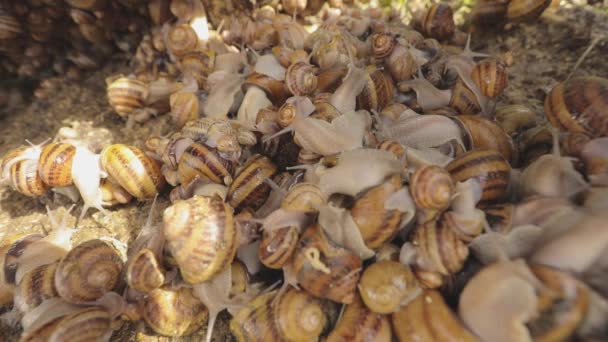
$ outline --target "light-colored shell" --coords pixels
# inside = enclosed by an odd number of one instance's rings
[[[38,170],[41,180],[47,185],[51,187],[65,187],[73,184],[72,175],[72,164],[73,158],[76,152],[76,147],[67,143],[52,143],[45,146],[42,150],[38,163]]]
[[[509,21],[522,22],[527,22],[532,21],[538,18],[551,3],[551,0],[514,0],[510,1],[507,8],[506,17]]]
[[[120,77],[109,84],[107,88],[107,94],[109,102],[112,107],[120,116],[125,117],[132,113],[135,109],[143,108],[149,92],[148,85],[145,83],[136,79],[125,77]]]
[[[182,287],[175,289],[168,287],[164,287],[156,289],[149,293],[141,306],[142,315],[144,320],[156,333],[167,336],[181,336],[188,335],[199,329],[207,322],[209,314],[206,308],[194,294],[192,288]]]
[[[373,312],[366,307],[358,294],[356,294],[352,302],[346,306],[346,308],[337,324],[327,338],[326,342],[353,341],[363,341],[390,342],[392,339],[392,335],[390,323],[388,316]]]
[[[76,311],[53,320],[32,331],[26,333],[21,337],[20,341],[25,342],[43,341],[72,342],[100,341],[108,338],[112,331],[111,322],[112,324],[112,318],[108,310],[99,306],[93,306],[80,309],[76,309]]]
[[[174,123],[179,127],[181,127],[188,121],[197,119],[199,116],[199,101],[195,93],[189,92],[178,92],[171,95],[169,99],[171,110],[171,116]]]
[[[113,290],[119,285],[121,277],[121,273],[124,266],[123,257],[119,251],[110,243],[99,239],[94,239],[82,243],[71,250],[60,262],[55,273],[55,286],[58,293],[64,300],[73,303],[79,303],[90,302],[99,299],[106,293]]]
[[[379,59],[387,57],[392,53],[395,46],[397,42],[394,36],[388,33],[374,33],[372,36],[372,49],[374,57]]]
[[[133,196],[139,199],[144,199],[153,198],[164,186],[165,180],[161,173],[159,162],[147,156],[143,151],[136,147],[119,144],[115,144],[107,147],[101,152],[100,162],[103,169],[111,178]]]
[[[465,327],[447,305],[438,291],[429,290],[420,295],[407,305],[397,312],[392,314],[391,318],[395,334],[399,341],[409,341],[413,340],[428,341],[450,341],[479,342],[478,338],[470,332]]]
[[[273,229],[269,231],[264,231],[263,236],[260,242],[258,250],[258,255],[260,262],[269,268],[276,269],[280,269],[290,260],[298,242],[299,234],[298,229],[294,227],[284,227],[286,228]]]
[[[310,183],[299,183],[289,189],[281,203],[281,208],[293,211],[299,211],[311,213],[317,212],[320,206],[327,203],[327,198],[316,184]]]
[[[366,268],[361,277],[359,284],[359,292],[364,303],[370,310],[377,313],[386,314],[399,311],[402,306],[406,305],[420,294],[420,286],[414,274],[408,266],[395,261],[387,261],[379,261]]]
[[[236,253],[237,245],[237,234],[233,214],[233,209],[218,196],[210,197],[196,196],[190,199],[177,202],[165,210],[163,217],[163,229],[168,249],[171,253],[179,266],[181,274],[185,281],[192,284],[197,284],[208,280],[230,265]]]
[[[198,38],[196,33],[193,28],[189,25],[185,24],[177,25],[171,27],[167,33],[167,36],[165,40],[166,47],[176,56],[181,56],[196,49],[198,42]]]
[[[409,189],[416,206],[422,209],[425,213],[423,220],[432,219],[441,211],[447,208],[450,203],[454,189],[454,184],[450,174],[444,168],[434,165],[426,165],[416,170],[410,179],[410,184]]]
[[[285,76],[285,83],[287,88],[293,95],[300,96],[304,96],[312,94],[316,90],[318,81],[315,72],[315,67],[305,62],[300,61],[292,64],[287,68]]]
[[[153,252],[149,249],[145,248],[140,250],[137,254],[129,258],[126,271],[126,280],[128,285],[133,288],[144,293],[148,293],[164,284],[165,278],[161,267]]]
[[[318,339],[328,322],[328,318],[325,312],[322,301],[316,298],[304,291],[293,288],[288,288],[287,290],[279,294],[273,304],[274,309],[273,316],[280,336],[289,341],[308,341]]]

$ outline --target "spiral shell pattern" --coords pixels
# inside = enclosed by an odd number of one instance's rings
[[[120,116],[125,117],[132,113],[136,109],[143,108],[148,95],[148,85],[145,83],[136,79],[124,77],[120,77],[108,85],[107,90],[107,94],[109,102],[112,107]]]
[[[76,152],[76,147],[67,143],[52,143],[47,145],[42,149],[38,163],[38,169],[41,180],[47,185],[51,187],[62,187],[71,185],[73,183],[72,176],[72,166],[73,158]]]
[[[270,187],[265,180],[271,177],[278,171],[276,165],[267,157],[260,155],[254,155],[247,160],[235,177],[228,190],[227,201],[235,210],[239,211],[248,207],[256,210],[265,202],[270,192]]]

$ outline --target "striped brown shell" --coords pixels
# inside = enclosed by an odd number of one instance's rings
[[[481,107],[475,93],[471,91],[462,79],[458,77],[458,79],[452,88],[452,92],[451,97],[449,102],[449,106],[453,108],[457,111],[462,114],[475,114],[481,112]]]
[[[484,118],[478,115],[459,115],[452,118],[460,124],[463,130],[464,144],[470,149],[478,148],[479,149],[487,149],[494,150],[500,153],[505,159],[511,163],[517,162],[517,150],[512,139],[502,128],[497,122]]]
[[[469,254],[469,248],[458,237],[451,229],[437,224],[437,221],[430,221],[417,227],[414,232],[412,242],[418,248],[417,260],[415,264],[415,271],[419,270],[437,273],[443,276],[449,276],[461,270]]]
[[[200,328],[207,322],[209,315],[207,309],[194,294],[192,288],[184,287],[173,288],[166,286],[154,290],[150,292],[141,305],[141,313],[144,320],[156,333],[166,336],[181,336],[188,335],[196,331]]]
[[[511,167],[501,154],[493,150],[475,149],[459,156],[446,166],[446,170],[450,173],[455,181],[460,182],[474,177],[478,182],[479,180],[482,190],[481,200],[478,204],[485,205],[500,201],[505,197],[510,177]]]
[[[357,108],[361,109],[381,111],[383,108],[391,102],[396,91],[396,88],[390,75],[386,72],[380,69],[375,69],[375,67],[369,67],[367,77],[366,85],[356,98],[357,104]]]
[[[287,69],[285,75],[285,83],[287,88],[293,95],[302,96],[311,95],[316,90],[318,81],[317,79],[315,67],[306,62],[301,61],[291,64]]]
[[[332,331],[326,339],[327,342],[350,341],[364,341],[387,342],[392,341],[392,335],[390,323],[388,316],[373,312],[366,307],[358,294],[353,297],[353,302],[348,304],[341,317]]]
[[[538,18],[551,3],[551,0],[512,0],[508,4],[506,16],[509,21],[520,22],[527,22],[532,21]]]
[[[504,23],[507,11],[508,1],[485,0],[481,0],[476,2],[476,3],[472,10],[471,17],[472,22],[478,25],[494,25]]]
[[[398,312],[392,314],[391,317],[394,332],[398,341],[410,341],[414,340],[427,341],[452,341],[475,342],[480,340],[471,333],[450,309],[439,292],[432,290],[428,290],[416,298],[406,306],[402,307]]]
[[[195,31],[190,25],[186,24],[177,25],[171,26],[168,32],[165,40],[168,50],[176,56],[182,56],[189,52],[194,51],[198,44],[198,37]]]
[[[608,135],[608,96],[608,79],[596,77],[575,77],[560,83],[553,88],[545,99],[545,103],[544,108],[546,117],[553,126],[574,133],[584,133],[596,137]]]
[[[319,207],[327,202],[326,196],[316,184],[303,182],[305,183],[299,183],[290,188],[281,202],[281,208],[292,211],[296,211],[312,213],[317,212]]]
[[[305,291],[290,287],[285,291],[279,293],[274,302],[273,318],[276,323],[277,329],[281,337],[289,341],[308,341],[318,339],[326,326],[329,322],[325,309],[321,300],[312,296]]]
[[[36,197],[44,195],[50,188],[43,182],[38,171],[38,160],[26,159],[18,161],[11,165],[10,172],[10,184],[15,190],[28,197]]]
[[[425,165],[416,170],[411,177],[409,188],[411,195],[417,207],[422,209],[425,215],[424,221],[434,218],[439,212],[447,208],[450,204],[454,189],[454,184],[450,174],[442,167],[435,165]]]
[[[243,84],[243,91],[245,92],[249,87],[254,86],[258,87],[264,91],[268,97],[269,100],[276,106],[282,105],[289,96],[289,91],[286,86],[284,82],[275,79],[269,76],[254,72],[247,77],[247,78]]]
[[[257,154],[249,158],[241,168],[230,185],[227,196],[227,202],[238,211],[248,207],[254,210],[258,209],[266,200],[270,192],[270,187],[265,180],[271,177],[278,171],[276,166],[268,157]]]
[[[0,8],[0,40],[6,40],[16,38],[22,31],[21,25],[15,16],[4,8]]]
[[[298,242],[299,234],[298,229],[294,227],[284,227],[286,228],[275,229],[268,231],[264,231],[258,250],[258,255],[260,262],[269,268],[276,269],[282,268],[291,258]]]
[[[189,92],[176,92],[170,96],[169,101],[171,109],[171,117],[176,126],[181,127],[188,121],[197,119],[199,116],[199,101],[195,93]]]
[[[150,249],[144,248],[130,258],[127,263],[126,274],[126,280],[128,285],[133,288],[144,293],[148,293],[164,284],[165,278],[162,268],[153,252]]]
[[[73,158],[76,152],[76,147],[70,144],[57,142],[46,145],[42,150],[38,163],[38,170],[41,180],[47,185],[51,187],[63,187],[71,185],[73,183],[72,176],[72,166]]]
[[[570,339],[585,318],[589,307],[591,298],[587,288],[584,284],[573,276],[563,271],[540,265],[533,265],[531,269],[535,276],[542,282],[544,286],[540,292],[538,300],[539,306],[538,310],[539,314],[533,319],[526,324],[535,341],[562,341]]]
[[[91,306],[76,310],[76,311],[53,320],[33,331],[28,332],[21,337],[20,341],[25,342],[41,341],[74,342],[98,341],[106,338],[112,333],[112,318],[109,312],[105,308],[98,306]]]
[[[108,84],[107,93],[109,103],[119,116],[125,117],[132,113],[135,109],[143,108],[149,92],[147,84],[137,79],[125,77],[121,77]]]
[[[393,49],[391,54],[385,59],[384,64],[388,70],[390,74],[396,82],[404,81],[410,79],[417,69],[417,65],[413,55],[407,47],[403,45],[399,44]]]
[[[420,293],[420,286],[414,274],[408,266],[395,261],[383,260],[385,261],[378,261],[366,268],[361,277],[358,288],[362,299],[366,306],[372,311],[377,313],[386,314],[398,311],[402,305],[406,305]]]
[[[297,115],[297,108],[293,102],[285,102],[278,110],[276,113],[277,115],[276,122],[282,127],[287,127],[293,122]]]
[[[333,243],[326,235],[317,223],[306,229],[301,236],[294,253],[292,265],[299,285],[311,294],[317,297],[329,299],[336,302],[347,304],[352,302],[356,295],[356,288],[362,268],[362,261],[357,255],[344,248]]]
[[[237,312],[230,321],[230,330],[235,338],[239,342],[282,341],[276,322],[273,316],[273,304],[277,290],[269,292],[266,292],[259,295],[249,302],[247,306]]]
[[[383,183],[370,189],[359,198],[351,209],[351,214],[360,231],[366,246],[370,248],[377,248],[394,237],[400,227],[402,217],[402,213],[398,210],[394,209],[388,210],[385,207],[385,201],[392,195],[401,189],[401,177],[395,174]]]
[[[191,143],[184,151],[181,156],[177,167],[179,184],[187,185],[197,178],[219,184],[229,183],[232,179],[232,175],[234,171],[234,163],[221,157],[216,149],[201,143]]]
[[[438,40],[445,40],[451,38],[455,31],[455,25],[453,17],[453,10],[449,5],[441,3],[439,4],[433,4],[419,19],[419,24],[422,32],[425,36],[437,39]]]
[[[482,94],[490,98],[494,98],[502,94],[502,93],[508,84],[508,74],[507,67],[512,64],[512,56],[508,53],[506,58],[492,58],[481,61],[474,66],[470,76],[480,90]]]
[[[166,246],[173,256],[179,267],[181,275],[186,282],[193,284],[197,284],[208,280],[230,265],[236,253],[237,245],[237,234],[233,214],[233,209],[218,196],[210,197],[196,196],[187,200],[177,202],[165,210],[163,216],[163,229],[166,240]]]
[[[17,287],[15,297],[15,305],[19,310],[20,312],[25,313],[40,305],[43,301],[51,298],[58,297],[58,294],[54,284],[55,272],[58,265],[58,261],[53,263],[39,266],[24,275]]]
[[[389,56],[392,52],[397,42],[395,38],[392,34],[383,32],[381,33],[374,33],[372,36],[372,51],[375,58],[381,59]]]
[[[58,294],[65,300],[72,303],[79,303],[90,302],[99,299],[106,293],[115,289],[119,284],[121,280],[121,273],[124,266],[123,257],[119,251],[109,242],[98,239],[94,239],[82,243],[74,248],[62,259],[57,267],[55,274],[55,286]]]
[[[107,147],[101,152],[100,162],[102,167],[112,179],[133,196],[138,199],[147,199],[152,198],[165,186],[165,180],[160,170],[160,163],[146,155],[143,151],[136,147],[119,144],[115,144]]]

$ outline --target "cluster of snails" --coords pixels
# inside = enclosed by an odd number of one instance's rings
[[[161,173],[160,164],[154,159],[149,157],[138,147],[121,144],[113,144],[104,147],[98,146],[95,141],[85,141],[69,135],[77,131],[66,127],[60,131],[53,142],[45,141],[37,145],[31,144],[18,147],[6,153],[0,161],[1,183],[28,197],[39,197],[47,195],[50,191],[67,196],[76,203],[81,197],[84,203],[80,218],[84,217],[88,209],[93,208],[105,213],[105,207],[129,202],[134,198],[141,200],[153,198],[165,186],[165,180]]]
[[[153,7],[157,1],[153,1],[147,6],[143,2],[119,0],[102,0],[88,1],[76,0],[56,1],[18,1],[2,0],[0,4],[0,71],[7,74],[38,79],[43,79],[55,73],[66,76],[70,79],[80,79],[84,71],[97,69],[103,64],[103,60],[117,51],[133,52],[141,38],[141,31],[147,26],[148,6]]]
[[[52,278],[54,287],[35,299],[42,308],[52,298],[92,310],[107,310],[104,299],[120,301],[119,310],[104,313],[108,323],[98,334],[107,340],[116,320],[142,321],[157,334],[172,337],[190,335],[206,325],[206,340],[210,342],[217,315],[227,309],[232,316],[229,330],[238,341],[367,340],[379,341],[410,340],[519,341],[605,338],[608,309],[604,251],[608,248],[607,190],[608,80],[595,77],[574,77],[555,86],[545,99],[545,115],[551,126],[539,124],[535,111],[520,105],[495,106],[506,86],[513,55],[490,56],[470,51],[470,39],[456,28],[449,5],[433,4],[406,25],[396,12],[347,8],[321,10],[319,27],[309,34],[295,14],[315,9],[316,3],[283,1],[284,15],[267,6],[255,9],[248,18],[237,16],[224,22],[225,31],[208,29],[198,1],[172,1],[169,10],[176,18],[160,15],[135,56],[136,73],[108,78],[108,103],[131,123],[168,111],[178,129],[164,136],[150,136],[144,150],[115,144],[96,154],[68,140],[11,151],[3,160],[1,172],[20,191],[51,185],[65,175],[43,171],[78,156],[95,170],[95,193],[100,195],[99,179],[106,174],[113,189],[141,199],[153,197],[165,182],[174,187],[160,224],[149,219],[125,253],[105,259],[123,278],[85,301],[75,302],[59,289],[62,266],[76,250],[108,242],[85,242],[49,261],[60,263],[38,272]],[[3,290],[21,285],[10,273],[26,268],[29,245],[18,238],[6,241]],[[21,320],[25,341],[33,335],[52,336],[64,323],[48,325],[31,324],[27,313]],[[85,193],[93,187],[72,170],[69,174],[89,207]],[[10,291],[5,300],[15,298],[15,312],[24,300]],[[96,273],[106,281],[110,270]],[[149,178],[133,180],[143,170]]]

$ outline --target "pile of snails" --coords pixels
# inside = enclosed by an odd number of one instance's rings
[[[606,223],[608,164],[608,79],[578,76],[557,84],[546,96],[543,121],[531,109],[521,105],[498,106],[514,57],[508,52],[496,57],[470,51],[470,38],[456,29],[449,5],[433,4],[407,25],[397,14],[376,9],[323,9],[319,26],[310,34],[293,15],[310,9],[306,3],[283,1],[284,15],[267,6],[253,10],[251,18],[237,16],[201,36],[198,2],[177,1],[169,9],[179,19],[166,21],[139,45],[135,73],[108,78],[108,102],[130,125],[169,111],[176,128],[169,134],[149,136],[143,150],[122,144],[93,149],[77,139],[64,139],[12,151],[2,159],[2,176],[18,191],[35,196],[34,189],[66,192],[73,183],[88,207],[156,196],[167,182],[171,204],[162,212],[162,222],[154,222],[152,212],[135,240],[126,247],[103,238],[69,246],[71,230],[59,225],[47,236],[8,237],[0,245],[4,260],[0,275],[3,304],[15,303],[7,318],[22,322],[24,341],[46,338],[70,342],[81,327],[105,341],[125,321],[143,321],[154,334],[176,337],[203,331],[210,342],[217,315],[226,310],[231,314],[230,331],[237,341],[370,340],[559,341],[573,339],[606,339],[608,316],[605,251],[608,247]],[[79,298],[61,286],[79,280]],[[83,175],[68,164],[72,161],[96,171]],[[45,311],[52,305],[67,307],[52,315]],[[100,268],[92,275],[82,274],[93,266]],[[41,260],[38,252],[53,256]],[[91,319],[91,326],[76,321]],[[72,277],[68,271],[82,270]]]

